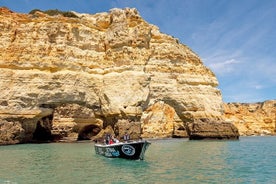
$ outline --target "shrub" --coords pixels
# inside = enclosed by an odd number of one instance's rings
[[[42,11],[38,9],[33,9],[35,10],[31,10],[29,13],[29,14],[33,14],[37,11],[44,13],[51,16],[59,15],[63,15],[65,17],[78,18],[78,16],[71,12],[67,11],[61,11],[57,9],[51,10]]]
[[[29,14],[35,14],[35,12],[39,11],[40,12],[44,12],[38,9],[34,9],[30,11]]]

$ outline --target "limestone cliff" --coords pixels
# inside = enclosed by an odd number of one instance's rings
[[[241,135],[249,136],[250,135],[276,135],[276,100],[271,100],[267,101],[258,103],[232,103],[224,104],[224,108],[225,114],[224,116],[226,120],[231,122],[238,128]]]
[[[0,119],[2,119],[0,126],[0,139],[13,139],[4,133],[7,122],[19,124],[20,142],[45,139],[50,136],[54,139],[87,139],[102,133],[107,126],[113,129],[119,121],[137,122],[142,128],[140,134],[144,137],[156,137],[183,136],[187,135],[185,124],[202,118],[213,119],[220,119],[223,112],[223,104],[221,94],[217,88],[218,82],[212,71],[205,66],[197,55],[190,49],[171,36],[161,33],[157,27],[148,23],[142,19],[136,9],[112,9],[109,13],[85,14],[73,12],[76,16],[71,18],[60,15],[50,16],[38,11],[33,14],[22,14],[13,12],[5,8],[0,8]],[[160,102],[165,104],[158,113],[169,112],[168,118],[164,117],[159,119],[155,116],[147,117],[152,105]],[[160,129],[152,128],[153,124],[164,127]],[[44,138],[38,135],[45,135]]]

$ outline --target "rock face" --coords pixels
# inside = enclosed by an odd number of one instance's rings
[[[192,140],[211,139],[238,139],[239,137],[239,132],[237,128],[231,123],[227,122],[214,122],[209,120],[203,119],[196,122],[190,123],[186,123],[189,125],[188,126],[187,130],[189,134],[189,138]]]
[[[108,13],[99,13],[94,15],[74,13],[79,18],[68,18],[61,15],[51,16],[38,12],[31,14],[23,14],[15,13],[5,8],[0,8],[0,123],[6,126],[7,122],[19,122],[20,126],[17,130],[18,136],[9,136],[19,142],[27,142],[34,139],[34,134],[50,135],[54,140],[62,139],[66,140],[89,139],[108,127],[114,130],[115,126],[119,121],[138,122],[141,132],[136,132],[143,137],[182,137],[187,135],[185,127],[186,122],[199,118],[219,119],[223,112],[223,104],[221,94],[217,87],[218,83],[214,74],[204,65],[196,54],[176,39],[160,32],[156,26],[149,24],[141,18],[136,9],[113,9]],[[37,136],[36,139],[40,140],[45,138]],[[158,106],[159,110],[154,110]]]
[[[0,122],[0,145],[10,144],[14,144],[18,143],[23,142],[25,135],[25,131],[22,127],[20,122],[13,122],[4,121]]]
[[[148,108],[144,111],[142,117],[141,116],[142,128],[142,133],[143,137],[151,138],[160,137],[158,138],[179,137],[188,137],[188,135],[185,127],[183,123],[178,116],[173,108],[167,104],[166,105],[163,101],[159,101]]]
[[[224,104],[224,108],[225,114],[224,116],[226,121],[232,122],[239,130],[240,134],[245,136],[254,135],[276,135],[276,100],[269,100],[271,101],[267,101],[260,103],[232,103]]]

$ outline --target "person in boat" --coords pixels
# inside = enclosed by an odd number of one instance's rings
[[[126,131],[123,137],[124,141],[127,142],[130,140],[130,136]]]
[[[111,137],[109,141],[109,145],[110,144],[118,143],[119,141],[116,137],[112,136]]]
[[[110,134],[107,133],[105,134],[104,143],[108,145],[110,142],[111,138]]]
[[[113,144],[114,142],[112,138],[110,138],[109,143],[109,144]]]
[[[119,143],[119,141],[115,136],[113,139],[114,144],[115,143]]]

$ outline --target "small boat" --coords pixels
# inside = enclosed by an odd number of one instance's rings
[[[95,143],[94,147],[95,147],[96,154],[102,155],[109,158],[122,158],[127,159],[138,160],[138,159],[142,160],[144,159],[144,155],[146,150],[151,143],[145,140],[140,140],[138,141],[133,141],[121,142],[110,144],[101,144]]]

